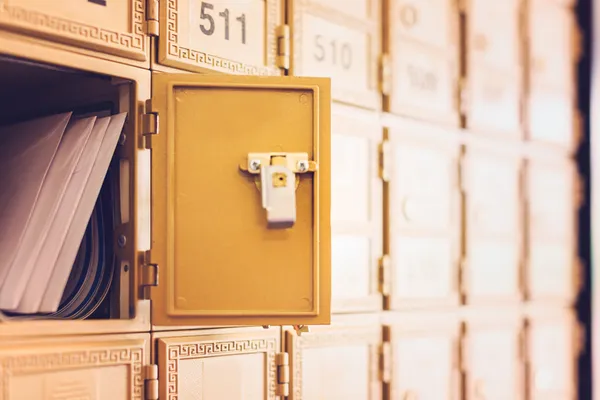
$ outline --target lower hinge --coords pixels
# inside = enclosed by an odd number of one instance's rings
[[[144,382],[145,388],[144,388],[146,400],[159,400],[159,392],[158,369],[158,365],[146,365],[144,368]]]
[[[389,255],[383,255],[379,260],[379,265],[378,269],[379,271],[378,276],[378,280],[379,290],[382,295],[386,296],[390,295],[391,287],[390,283],[391,277],[391,259]]]
[[[390,383],[392,376],[392,348],[391,343],[386,341],[381,343],[380,348],[380,361],[379,363],[380,381],[384,383]]]
[[[519,332],[518,339],[518,352],[519,360],[523,363],[527,362],[528,355],[527,354],[527,332],[524,328]]]
[[[388,54],[382,54],[380,58],[379,71],[379,88],[380,92],[384,95],[390,95],[392,90],[392,80],[392,70],[391,59]]]
[[[146,100],[145,111],[142,115],[142,125],[141,129],[144,148],[148,149],[152,149],[152,137],[158,134],[159,128],[158,113],[152,111],[152,105],[151,100]]]
[[[391,153],[392,149],[391,144],[388,140],[384,140],[379,146],[379,175],[381,179],[385,182],[389,182],[391,178],[391,159],[392,161]]]
[[[290,29],[289,25],[279,25],[276,29],[277,47],[276,66],[287,71],[290,67],[291,50],[290,37]]]
[[[146,33],[150,36],[159,36],[159,0],[146,0]]]
[[[151,259],[151,255],[150,251],[146,251],[142,253],[142,259],[140,264],[142,269],[141,274],[141,285],[144,287],[154,287],[158,286],[159,280],[159,267],[157,263],[152,263]]]
[[[289,396],[290,376],[289,357],[288,353],[282,352],[284,353],[276,353],[275,360],[277,371],[276,395],[282,397]]]

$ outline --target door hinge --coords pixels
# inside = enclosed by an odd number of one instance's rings
[[[142,115],[142,136],[144,148],[148,149],[152,149],[152,136],[158,134],[159,130],[159,126],[158,113],[152,111],[152,105],[151,100],[147,100],[145,106],[145,111]]]
[[[390,295],[390,289],[391,259],[389,255],[384,255],[379,259],[378,274],[378,280],[379,290],[382,295],[386,296]]]
[[[276,63],[277,67],[285,70],[289,70],[290,66],[291,49],[290,38],[290,28],[287,24],[285,25],[280,25],[276,28],[277,48],[277,52]]]
[[[141,283],[142,287],[154,287],[158,286],[159,280],[159,267],[157,263],[152,263],[151,258],[151,253],[149,250],[142,253],[142,259],[140,264],[142,268],[141,275]]]
[[[155,37],[159,35],[159,0],[146,0],[146,31],[147,35]]]
[[[518,340],[518,354],[519,360],[523,363],[527,362],[527,332],[525,328],[523,327],[524,328],[519,331]]]
[[[392,89],[391,86],[392,70],[391,59],[389,54],[383,54],[380,56],[379,71],[379,88],[380,92],[384,95],[390,95]]]
[[[277,370],[276,395],[283,397],[289,396],[290,375],[289,358],[289,354],[285,352],[277,353],[275,357],[275,361]]]
[[[379,146],[379,175],[381,179],[385,182],[389,182],[391,174],[391,145],[388,140],[384,140]]]
[[[159,400],[159,392],[158,369],[158,365],[146,365],[144,368],[144,375],[145,397],[146,400]]]
[[[467,79],[464,77],[460,77],[458,80],[458,96],[457,96],[459,104],[458,106],[458,110],[462,116],[467,116],[469,108],[470,97]]]
[[[379,354],[380,358],[379,367],[380,377],[380,381],[384,383],[391,383],[392,367],[392,347],[390,341],[385,341],[380,344],[380,349]]]

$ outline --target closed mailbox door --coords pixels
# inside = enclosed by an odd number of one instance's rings
[[[530,373],[529,379],[530,385],[529,400],[553,400],[574,399],[576,376],[576,351],[573,320],[565,316],[565,318],[532,320],[528,338]]]
[[[315,399],[340,400],[382,400],[382,385],[379,372],[380,349],[382,333],[380,325],[376,315],[354,315],[348,318],[338,318],[328,327],[311,327],[311,332],[298,337],[294,331],[286,331],[286,349],[290,356],[290,400]]]
[[[469,326],[466,341],[465,362],[467,377],[467,384],[465,389],[467,400],[504,400],[509,399],[520,400],[524,399],[524,366],[521,353],[520,332],[515,326],[494,326],[485,327]]]
[[[415,399],[432,400],[442,399],[455,400],[460,400],[460,383],[458,335],[458,325],[434,320],[431,324],[425,316],[417,325],[410,322],[393,322],[387,327],[392,349],[391,381],[389,399],[394,400],[411,400]]]
[[[382,182],[379,176],[379,146],[384,132],[378,123],[369,119],[354,117],[348,112],[334,111],[332,118],[332,209],[332,308],[334,312],[364,311],[382,309],[382,300],[378,290],[378,263],[382,253],[383,216],[382,211]]]
[[[522,259],[523,240],[521,218],[522,212],[520,184],[520,161],[516,158],[492,153],[473,148],[468,150],[463,163],[463,174],[466,191],[466,250],[465,281],[470,303],[480,301],[518,300],[520,296],[520,270]]]
[[[215,76],[158,74],[153,77],[152,109],[159,117],[158,133],[151,136],[152,160],[152,247],[146,268],[154,274],[160,271],[160,282],[151,290],[153,323],[157,325],[271,325],[328,324],[330,315],[331,259],[330,197],[330,114],[329,79],[322,79],[213,75]]]
[[[528,192],[528,220],[529,238],[527,279],[529,296],[534,299],[554,299],[570,301],[575,297],[577,266],[575,248],[575,218],[576,214],[574,166],[568,162],[558,163],[556,167],[545,163],[529,162],[527,174]]]
[[[381,38],[380,27],[380,0],[288,0],[288,19],[291,29],[291,58],[290,73],[297,76],[323,76],[332,78],[332,96],[334,100],[373,109],[379,109],[381,105],[381,98],[378,91],[378,70]]]
[[[390,223],[389,246],[392,268],[390,303],[392,309],[411,307],[416,305],[450,303],[457,301],[458,292],[457,283],[460,252],[459,245],[460,203],[458,183],[458,147],[450,144],[432,146],[428,144],[426,139],[409,138],[392,129],[390,133],[391,153],[391,170],[389,190],[389,209]]]
[[[191,71],[206,72],[214,71],[232,74],[268,75],[282,75],[283,70],[279,68],[277,63],[279,27],[283,22],[283,0],[247,0],[243,1],[221,0],[181,0],[179,1],[160,1],[160,34],[158,38],[158,63]]]
[[[56,340],[35,339],[30,342],[5,343],[0,346],[0,400],[64,399],[88,399],[141,400],[145,399],[144,392],[145,366],[149,364],[150,335],[113,335],[102,337],[73,337]]]
[[[240,333],[199,334],[181,337],[162,337],[157,339],[159,380],[159,397],[166,400],[187,399],[218,400],[278,400],[280,392],[277,383],[277,355],[281,350],[280,329],[271,328],[266,330]]]
[[[21,32],[52,41],[60,42],[100,52],[119,56],[138,61],[148,61],[150,40],[145,31],[146,20],[146,0],[68,0],[54,1],[32,0],[5,0],[0,3],[0,28]]]
[[[391,58],[392,77],[388,100],[388,111],[398,114],[457,125],[459,121],[459,103],[458,99],[459,79],[459,51],[458,10],[453,0],[387,0],[387,24],[385,41],[387,50]]]

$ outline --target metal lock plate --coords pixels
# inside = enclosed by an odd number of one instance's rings
[[[247,162],[240,164],[240,169],[249,173],[257,175],[257,187],[261,192],[262,206],[266,211],[267,223],[270,228],[289,228],[293,226],[296,220],[296,196],[295,191],[299,184],[298,174],[313,172],[317,170],[317,164],[309,160],[307,153],[248,153]]]

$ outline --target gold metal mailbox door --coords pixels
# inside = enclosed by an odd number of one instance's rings
[[[152,112],[158,114],[158,132],[147,141],[152,149],[152,249],[145,268],[154,273],[160,271],[160,283],[151,290],[153,323],[159,325],[267,325],[328,324],[330,316],[331,259],[330,250],[330,79],[308,78],[170,74],[156,74],[153,79]]]

